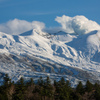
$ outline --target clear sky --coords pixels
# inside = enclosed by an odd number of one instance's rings
[[[8,22],[6,21],[13,20],[15,18],[22,20],[26,20],[31,22],[32,21],[40,21],[45,23],[47,27],[60,25],[53,19],[55,19],[57,15],[58,16],[66,15],[72,17],[78,15],[83,15],[89,19],[95,21],[99,24],[100,24],[100,0],[0,0],[0,24],[3,23]]]

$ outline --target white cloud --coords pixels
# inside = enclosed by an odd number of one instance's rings
[[[19,34],[27,31],[35,28],[36,29],[43,30],[41,29],[45,28],[45,24],[41,22],[37,21],[29,22],[24,20],[14,19],[15,20],[11,20],[6,23],[2,24],[0,24],[0,31],[3,32],[10,34]]]
[[[84,34],[85,34],[91,31],[96,30],[100,30],[100,25],[95,22],[96,21],[89,20],[84,16],[79,16],[71,17],[63,15],[62,17],[56,17],[55,20],[56,21],[62,25],[63,32],[64,31],[68,33]]]
[[[39,30],[43,30],[45,28],[45,24],[42,22],[37,21],[33,21],[32,23],[32,27]]]
[[[61,27],[51,27],[49,28],[45,28],[44,31],[48,33],[55,33],[63,30],[62,29]]]
[[[30,22],[23,20],[16,19],[8,21],[7,23],[1,24],[0,25],[0,31],[3,32],[10,34],[20,34],[24,32],[28,31],[32,29],[38,29],[39,31],[43,31],[41,30],[51,33],[55,33],[59,31],[64,31],[68,33],[84,34],[85,34],[91,31],[96,30],[100,30],[100,25],[98,24],[94,21],[88,19],[84,16],[79,16],[71,17],[63,15],[62,17],[56,17],[55,20],[56,21],[61,24],[61,27],[56,27],[46,28],[44,23],[42,22],[36,21]]]

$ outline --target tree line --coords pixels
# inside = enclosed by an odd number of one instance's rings
[[[49,77],[47,77],[44,81],[42,77],[39,78],[37,83],[34,83],[34,80],[32,78],[28,81],[27,82],[21,77],[19,81],[16,83],[12,82],[10,78],[9,78],[7,74],[4,76],[4,80],[3,83],[0,87],[0,100],[100,100],[100,84],[97,83],[93,84],[88,80],[87,81],[85,85],[83,85],[81,81],[78,84],[75,88],[72,88],[70,82],[68,81],[64,81],[66,80],[62,77],[59,81],[54,80],[54,82],[52,85]]]

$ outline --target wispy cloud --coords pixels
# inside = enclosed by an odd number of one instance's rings
[[[34,15],[32,16],[39,15],[44,15],[55,14],[57,12],[26,12],[21,14],[28,15],[26,14],[30,15]]]
[[[25,12],[21,12],[22,15],[30,15],[28,16],[32,15],[31,16],[44,15],[48,15],[57,14],[61,14],[65,12],[66,11],[52,11],[44,12],[40,12],[36,11],[38,12],[31,11],[27,11]]]
[[[6,23],[0,24],[0,32],[4,32],[10,34],[19,34],[32,29],[36,29],[41,30],[45,28],[45,24],[44,23],[39,21],[35,21],[29,22],[25,20],[13,19],[15,20],[11,20]]]

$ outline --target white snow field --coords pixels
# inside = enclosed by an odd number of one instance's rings
[[[79,81],[83,81],[89,79],[93,81],[94,80],[100,80],[99,76],[100,74],[100,31],[96,30],[88,33],[88,34],[79,35],[71,34],[66,33],[61,31],[57,33],[52,34],[40,31],[41,30],[34,29],[27,32],[17,35],[9,35],[5,33],[1,32],[0,33],[0,65],[1,81],[4,74],[7,73],[12,79],[12,80],[16,81],[21,78],[19,77],[24,77],[28,79],[32,77],[36,80],[40,76],[44,77],[50,75],[51,79],[55,79],[59,80],[59,78],[64,77],[66,79],[71,81],[73,86]]]

